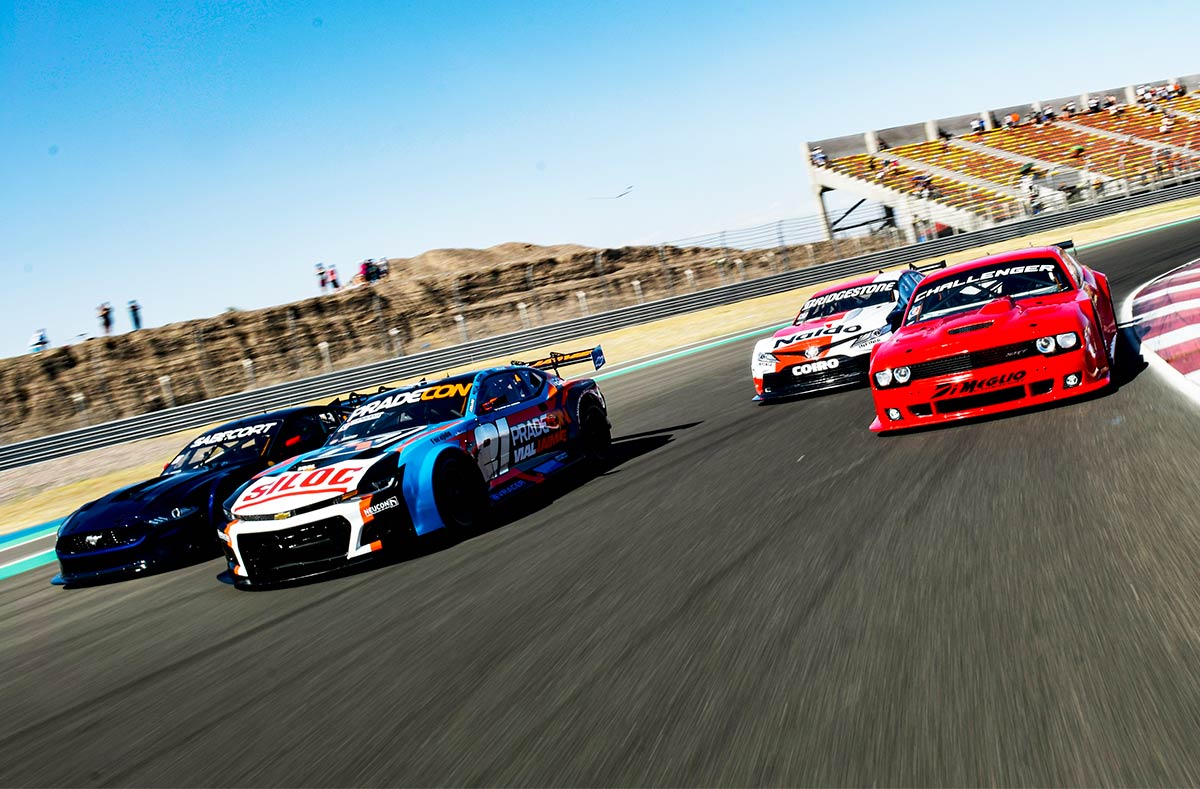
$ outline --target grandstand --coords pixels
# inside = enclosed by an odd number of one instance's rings
[[[981,229],[1072,203],[1098,201],[1200,177],[1200,74],[1009,107],[806,143],[803,147],[827,238],[841,232],[898,233],[910,241]],[[835,190],[846,192],[859,200],[843,215],[831,218],[826,195]],[[860,206],[882,204],[883,214],[863,218]]]

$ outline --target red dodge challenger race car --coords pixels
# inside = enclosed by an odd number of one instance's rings
[[[1082,265],[1070,253],[1072,242],[994,255],[949,267],[924,279],[913,293],[897,329],[874,349],[870,364],[870,380],[876,413],[872,431],[898,430],[989,414],[1081,395],[1107,386],[1116,349],[1117,326],[1107,277]]]

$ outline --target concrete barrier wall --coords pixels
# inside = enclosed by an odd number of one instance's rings
[[[829,159],[868,152],[864,134],[856,134],[822,140],[809,143],[810,147],[821,147]]]
[[[925,123],[915,123],[880,130],[876,132],[878,138],[884,140],[891,147],[922,142],[927,139]]]
[[[957,136],[969,133],[971,130],[971,123],[980,117],[980,113],[969,113],[971,114],[960,115],[944,118],[935,121],[935,128],[939,128]]]

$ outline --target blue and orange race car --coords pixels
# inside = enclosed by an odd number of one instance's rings
[[[590,361],[597,370],[605,363],[598,348],[495,368],[381,392],[358,405],[324,447],[267,470],[236,492],[227,502],[227,524],[220,532],[234,584],[245,587],[291,580],[334,570],[389,549],[403,549],[421,536],[443,529],[469,530],[485,521],[490,504],[542,483],[581,461],[602,461],[612,444],[605,399],[594,379],[567,381],[558,375],[558,367]]]

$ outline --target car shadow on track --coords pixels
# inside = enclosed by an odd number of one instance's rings
[[[607,458],[597,467],[585,470],[580,466],[562,472],[559,478],[548,481],[539,488],[505,503],[494,505],[488,523],[469,532],[455,534],[445,529],[421,536],[402,551],[382,555],[377,559],[357,563],[335,571],[297,580],[274,583],[249,591],[274,591],[372,572],[423,558],[495,531],[549,507],[559,498],[602,476],[619,473],[621,466],[637,458],[661,449],[673,441],[675,433],[698,426],[702,422],[693,422],[614,438]],[[226,568],[216,578],[224,583],[234,583]]]
[[[764,400],[750,400],[756,405],[762,408],[769,408],[774,406],[811,400],[852,391],[869,389],[869,383],[865,373],[860,381],[848,383],[812,391],[783,395]]]
[[[901,437],[993,422],[1031,414],[1065,408],[1109,397],[1134,380],[1148,365],[1141,353],[1141,342],[1148,329],[1136,323],[1118,325],[1117,352],[1109,385],[1099,390],[1076,397],[1023,407],[995,414],[952,421],[900,430],[882,431],[878,435],[884,438]]]
[[[211,552],[206,551],[180,557],[174,561],[166,562],[143,571],[137,572],[118,573],[80,582],[59,583],[51,582],[63,590],[76,590],[103,587],[146,579],[168,574],[205,564],[221,557],[221,550],[215,544]]]

